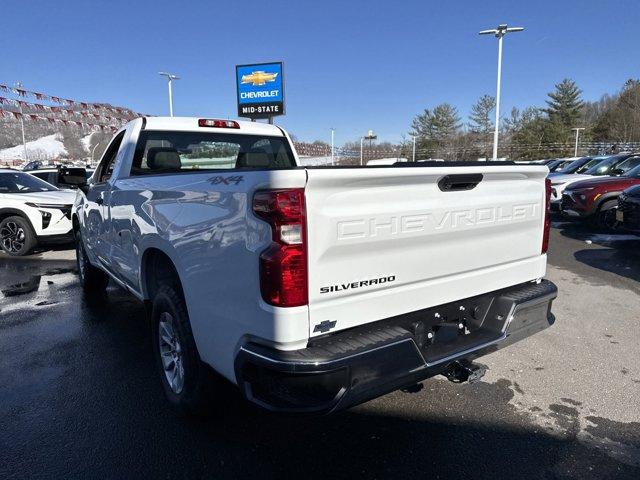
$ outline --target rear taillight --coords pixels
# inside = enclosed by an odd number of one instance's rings
[[[305,204],[304,189],[280,189],[259,191],[253,196],[253,212],[271,225],[272,233],[272,243],[260,254],[260,280],[262,297],[269,304],[280,307],[290,307],[308,304],[308,288]]]
[[[550,201],[552,188],[550,179],[546,177],[545,182],[545,200],[544,223],[544,227],[541,253],[544,254],[547,252],[549,243],[550,227]]]

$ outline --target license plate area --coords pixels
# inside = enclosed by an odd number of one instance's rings
[[[503,337],[511,306],[511,302],[501,302],[498,297],[488,296],[483,296],[465,300],[464,302],[445,305],[427,312],[422,320],[414,323],[413,330],[414,338],[428,364],[434,364],[461,353],[498,340]]]

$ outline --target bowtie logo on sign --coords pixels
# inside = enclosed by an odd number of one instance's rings
[[[237,99],[238,111],[239,116],[253,119],[264,118],[271,118],[275,116],[284,114],[284,87],[282,62],[268,63],[236,66]]]
[[[250,83],[254,86],[260,86],[264,85],[268,82],[274,82],[278,74],[279,73],[267,73],[263,71],[256,71],[248,75],[243,75],[241,81],[242,84]]]

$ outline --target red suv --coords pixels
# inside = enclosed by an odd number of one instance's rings
[[[635,155],[622,162],[611,172],[612,176],[589,179],[570,184],[563,192],[561,208],[562,214],[567,217],[586,219],[595,226],[603,228],[613,228],[616,224],[617,197],[624,190],[632,186],[640,184],[640,155]]]

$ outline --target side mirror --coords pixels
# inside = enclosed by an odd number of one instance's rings
[[[616,168],[612,170],[611,173],[612,176],[619,176],[625,173],[624,169]]]
[[[67,186],[71,188],[77,188],[85,192],[86,192],[88,185],[87,183],[86,170],[85,168],[61,168],[58,173],[58,183],[61,185]]]

